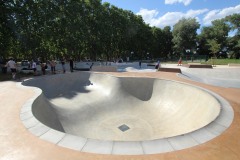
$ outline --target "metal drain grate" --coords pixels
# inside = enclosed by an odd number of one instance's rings
[[[124,124],[118,127],[122,132],[124,132],[130,129],[127,125]]]

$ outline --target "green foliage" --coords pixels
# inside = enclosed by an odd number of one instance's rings
[[[7,54],[10,52],[11,48],[10,46],[11,42],[11,29],[8,27],[10,27],[9,20],[9,12],[10,12],[6,5],[4,4],[6,3],[0,2],[0,12],[1,10],[0,19],[0,48],[1,54],[0,58],[6,58]]]
[[[237,55],[239,51],[239,36],[227,39],[227,34],[230,29],[239,29],[239,14],[229,16],[220,21],[214,21],[212,27],[203,28],[201,35],[196,38],[196,32],[199,27],[199,23],[194,19],[182,19],[175,25],[172,32],[169,26],[162,29],[155,27],[151,27],[144,22],[141,16],[133,14],[133,12],[121,9],[108,3],[102,3],[101,0],[53,0],[49,1],[43,0],[6,0],[0,3],[0,8],[1,12],[0,19],[0,42],[1,58],[8,58],[10,55],[17,59],[35,59],[39,57],[44,61],[54,58],[57,59],[63,57],[67,58],[82,59],[86,57],[94,60],[98,58],[112,60],[112,59],[130,57],[134,59],[159,58],[165,58],[174,52],[179,53],[187,49],[196,50],[196,41],[198,41],[200,50],[209,53],[215,49],[220,43],[220,50],[227,47]]]
[[[146,52],[150,52],[151,39],[152,39],[151,27],[150,27],[144,23],[142,17],[134,14],[130,11],[123,10],[107,3],[102,4],[100,0],[78,0],[74,1],[64,0],[60,1],[56,0],[51,1],[39,0],[31,0],[27,1],[5,1],[1,6],[1,10],[6,10],[0,19],[9,23],[5,26],[0,26],[1,28],[0,40],[2,49],[10,43],[12,45],[9,50],[5,51],[7,57],[14,53],[16,58],[33,59],[39,57],[43,60],[51,58],[60,58],[63,56],[67,58],[72,57],[76,59],[82,59],[85,57],[92,59],[102,58],[111,59],[124,56],[129,56],[130,52],[134,51],[136,58],[141,58]],[[12,32],[12,35],[7,35],[8,32]],[[9,38],[9,40],[5,39],[3,37]]]
[[[217,56],[217,52],[219,52],[225,50],[227,47],[227,39],[230,28],[228,24],[222,19],[220,20],[216,20],[212,22],[212,26],[202,28],[202,31],[198,38],[199,42],[201,46],[201,51],[203,51],[207,54],[212,54],[215,56]]]
[[[172,35],[171,28],[168,26],[163,29],[158,28],[154,27],[153,26],[151,31],[153,36],[153,37],[151,41],[151,53],[152,53],[154,57],[159,58],[167,58],[167,55],[170,53],[172,53],[173,44],[172,41],[173,37]]]
[[[240,59],[230,59],[226,58],[228,59],[214,59],[214,64],[217,65],[227,65],[231,63],[236,64],[240,64]],[[211,59],[210,59],[206,62],[202,62],[202,64],[208,64],[212,65],[212,63],[213,63]]]
[[[213,52],[214,57],[218,57],[216,55],[218,51],[219,53],[221,46],[222,45],[218,43],[217,40],[213,39],[210,39],[206,42],[208,42],[209,48],[211,52],[212,54]]]
[[[227,39],[228,43],[228,48],[230,55],[231,58],[239,58],[240,56],[240,36],[237,35],[237,36],[230,37]]]
[[[226,22],[229,22],[229,24],[231,28],[231,30],[237,30],[237,34],[235,34],[239,36],[240,34],[240,14],[232,14],[234,15],[227,16],[225,19]]]
[[[192,18],[186,19],[184,18],[179,21],[179,22],[174,25],[173,32],[173,38],[174,48],[176,52],[181,52],[185,53],[186,49],[192,49],[196,48],[196,42],[197,30],[200,26],[200,24],[196,21],[197,20]]]

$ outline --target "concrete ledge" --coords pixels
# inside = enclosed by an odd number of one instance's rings
[[[173,72],[178,73],[182,73],[181,70],[182,69],[176,68],[159,68],[158,71],[167,72]]]
[[[212,65],[198,64],[185,64],[181,66],[183,66],[189,68],[212,68]]]
[[[111,66],[93,66],[91,70],[91,71],[102,72],[117,72],[117,67]]]
[[[240,64],[234,63],[229,63],[228,66],[231,67],[240,67]]]

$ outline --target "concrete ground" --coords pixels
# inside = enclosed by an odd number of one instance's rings
[[[105,159],[103,160],[112,159],[146,159],[187,160],[199,160],[205,159],[214,160],[212,159],[221,160],[240,160],[240,154],[239,152],[240,148],[240,98],[239,100],[240,92],[240,88],[222,86],[216,85],[216,86],[180,77],[176,73],[158,72],[143,72],[141,69],[141,72],[123,72],[107,73],[109,74],[121,77],[147,77],[165,79],[174,80],[191,84],[207,89],[218,94],[227,100],[234,110],[234,118],[232,124],[222,134],[211,140],[205,143],[189,148],[171,152],[158,154],[129,156],[123,155],[107,155],[87,153],[64,148],[54,144],[44,141],[33,135],[25,128],[20,118],[21,109],[28,99],[34,94],[34,90],[31,88],[20,88],[16,86],[16,82],[10,81],[0,83],[0,100],[1,98],[0,107],[2,112],[0,114],[1,118],[0,123],[0,160],[19,159],[29,160],[36,159],[56,159],[60,160],[71,159],[73,160],[78,159]]]

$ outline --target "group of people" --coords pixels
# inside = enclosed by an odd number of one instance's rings
[[[46,73],[46,69],[48,69],[48,64],[50,65],[51,71],[52,74],[56,74],[56,64],[57,64],[55,60],[52,60],[45,63],[42,62],[40,65],[42,73],[44,76]],[[16,80],[17,69],[17,65],[15,61],[14,62],[13,58],[10,58],[6,65],[4,66],[10,68],[12,75],[12,79]],[[28,67],[29,69],[33,70],[34,75],[37,75],[37,63],[33,60],[32,60]],[[61,62],[63,73],[67,72],[66,71],[65,64],[66,63],[65,59],[62,59]],[[70,67],[70,71],[73,72],[73,70],[74,66],[73,68],[74,63],[72,59],[69,60]]]
[[[14,79],[16,79],[17,69],[17,65],[15,61],[14,62],[13,58],[10,58],[6,65],[5,66],[5,67],[9,67],[11,71],[12,75],[12,79],[16,80]],[[35,61],[32,61],[29,65],[29,67],[33,70],[34,74],[35,75],[36,75],[37,67],[37,65]]]
[[[51,68],[51,72],[52,74],[56,74],[56,64],[57,64],[55,60],[51,60],[46,63],[43,63],[43,62],[40,64],[42,73],[44,76],[46,73],[46,69],[48,68],[48,64],[49,64]],[[6,67],[9,67],[12,73],[12,78],[15,79],[16,79],[17,67],[16,62],[12,59],[14,58],[9,58],[11,59],[7,62]],[[33,70],[35,76],[36,74],[37,76],[37,65],[35,61],[33,59],[29,67]],[[66,72],[66,66],[65,68],[66,60],[63,58],[60,63],[61,63],[62,67],[63,74],[64,73]],[[70,67],[70,71],[73,72],[73,65],[74,63],[72,59],[70,59],[69,62]],[[182,63],[182,57],[180,57],[178,61],[178,66],[180,65],[181,67]],[[160,61],[159,59],[155,67],[157,70],[160,66]],[[139,62],[139,66],[141,69],[141,65],[142,63],[140,60]]]
[[[46,74],[46,70],[48,67],[48,65],[46,64],[49,64],[51,69],[51,73],[54,74],[56,74],[56,66],[57,64],[55,60],[53,60],[49,61],[47,62],[49,63],[41,63],[41,69],[44,76]],[[65,68],[66,61],[63,57],[60,62],[62,66],[62,70],[64,74],[66,71],[66,66]],[[73,65],[74,63],[72,59],[69,60],[70,67],[70,71],[73,72],[73,67],[74,69]]]

